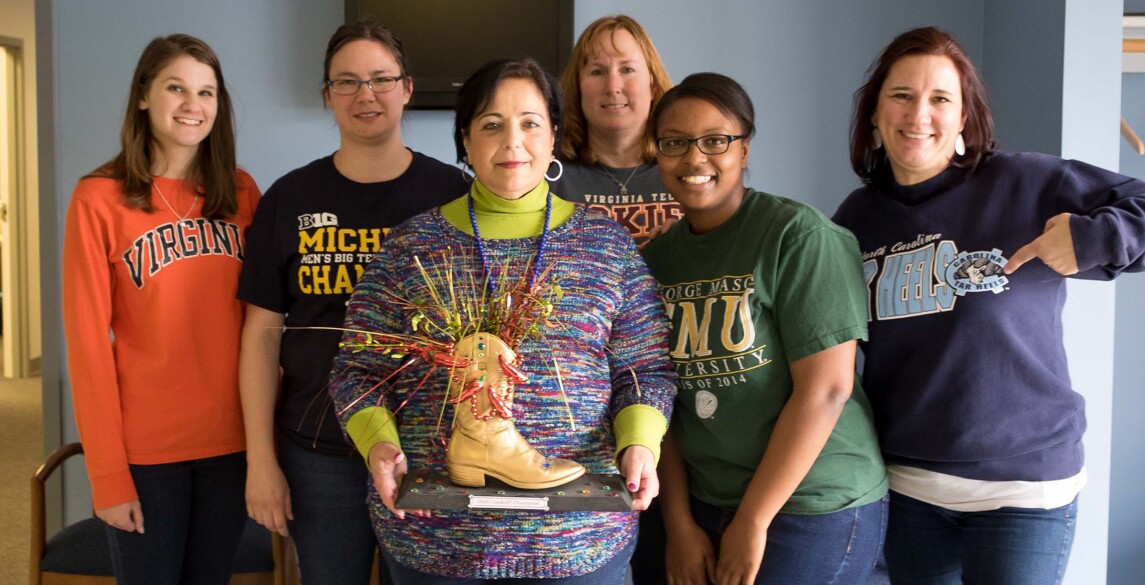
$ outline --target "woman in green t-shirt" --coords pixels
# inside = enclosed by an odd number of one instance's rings
[[[751,99],[736,81],[715,73],[693,74],[663,96],[652,115],[661,179],[685,211],[685,219],[646,247],[645,257],[660,286],[671,323],[670,351],[680,378],[678,401],[661,463],[662,503],[668,535],[667,567],[671,583],[863,584],[879,556],[886,526],[886,477],[875,436],[870,407],[855,377],[856,340],[866,337],[866,296],[857,244],[853,236],[807,205],[745,188],[743,177],[755,125]]]

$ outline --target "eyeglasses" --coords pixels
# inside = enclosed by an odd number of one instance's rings
[[[676,157],[685,155],[694,142],[702,154],[712,155],[722,154],[728,151],[732,142],[745,138],[744,135],[713,134],[695,138],[673,137],[665,137],[656,139],[656,145],[660,153],[665,156]]]
[[[398,82],[406,78],[405,74],[398,76],[387,76],[375,77],[367,80],[349,79],[331,79],[326,81],[327,86],[336,94],[345,95],[353,95],[358,93],[364,83],[371,91],[377,94],[386,93],[393,90],[397,85]]]

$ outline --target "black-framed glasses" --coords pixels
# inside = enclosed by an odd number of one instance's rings
[[[732,142],[746,138],[742,135],[713,134],[695,138],[675,137],[664,137],[656,139],[656,146],[662,155],[672,157],[683,156],[694,142],[701,153],[709,155],[719,155],[728,151]]]
[[[397,86],[398,82],[404,79],[405,75],[398,76],[380,76],[365,80],[345,78],[327,80],[326,83],[330,90],[337,94],[344,95],[353,95],[358,93],[363,83],[373,92],[377,94],[386,93],[393,90]]]

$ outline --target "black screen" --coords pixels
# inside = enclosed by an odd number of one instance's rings
[[[573,0],[346,0],[346,15],[349,22],[369,17],[392,30],[402,41],[410,74],[414,79],[414,93],[409,107],[428,109],[450,109],[454,107],[456,92],[467,77],[485,62],[498,58],[532,57],[551,73],[559,76],[567,61],[572,45]]]

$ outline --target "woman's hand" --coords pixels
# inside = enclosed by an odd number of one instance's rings
[[[407,512],[420,517],[426,517],[430,515],[428,510],[405,510],[396,508],[397,493],[402,479],[406,474],[408,469],[407,462],[404,455],[393,442],[383,441],[372,447],[369,453],[369,465],[376,489],[380,496],[384,505],[400,519],[404,519]]]
[[[280,385],[280,351],[285,315],[247,304],[242,334],[239,369],[240,392],[246,437],[247,474],[245,492],[247,515],[262,526],[285,537],[289,536],[287,520],[293,520],[290,490],[278,461],[275,445],[275,431],[274,412]]]
[[[721,537],[719,558],[714,582],[718,585],[737,585],[754,583],[764,556],[768,530],[773,520],[806,476],[826,444],[853,390],[857,341],[850,340],[789,363],[792,382],[792,393],[780,413],[759,465],[750,481],[732,520]]]
[[[124,531],[144,533],[143,515],[141,509],[140,501],[137,499],[130,502],[95,510],[96,516],[110,526]]]
[[[716,570],[716,558],[709,536],[692,520],[677,531],[668,533],[665,554],[668,585],[706,585],[714,581]]]
[[[1011,256],[1004,269],[1004,274],[1011,274],[1028,261],[1034,258],[1039,258],[1051,269],[1064,276],[1069,276],[1077,273],[1079,269],[1073,244],[1070,223],[1071,213],[1061,213],[1051,218],[1046,222],[1043,234],[1018,250]]]
[[[648,233],[645,240],[638,245],[638,249],[641,250],[650,242],[654,239],[666,233],[680,219],[673,217],[665,219],[662,223],[652,228]]]
[[[626,448],[621,458],[620,471],[633,498],[632,506],[634,510],[646,510],[653,500],[659,493],[659,484],[654,457],[651,451],[646,447],[639,445],[633,445]]]
[[[282,470],[275,459],[255,464],[248,464],[245,496],[248,516],[269,530],[277,533],[284,537],[289,537],[287,520],[293,520],[290,490]]]
[[[767,533],[767,528],[737,516],[728,526],[721,539],[720,553],[716,569],[714,582],[718,585],[749,585],[755,582],[765,552]],[[812,550],[807,554],[815,554]]]

